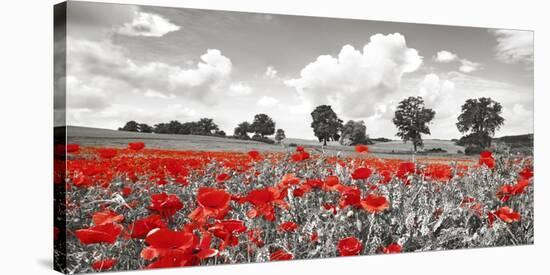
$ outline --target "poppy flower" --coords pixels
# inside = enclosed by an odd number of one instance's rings
[[[368,153],[368,147],[365,145],[360,144],[355,146],[355,151],[359,153]]]
[[[197,201],[200,206],[193,211],[189,214],[189,218],[199,222],[205,222],[207,217],[213,217],[218,219],[222,219],[226,215],[230,208],[231,195],[225,191],[221,189],[212,188],[208,187],[202,187],[198,189]]]
[[[279,228],[280,231],[287,232],[295,232],[298,227],[299,226],[295,223],[291,221],[286,221],[288,222],[281,223],[278,228]]]
[[[325,182],[324,182],[327,187],[333,187],[339,184],[339,178],[336,176],[328,176],[327,178],[326,176]]]
[[[528,180],[533,177],[534,174],[532,169],[525,167],[519,174],[522,179]]]
[[[401,245],[400,245],[396,243],[392,243],[382,248],[382,252],[385,254],[391,254],[400,253],[402,249]]]
[[[371,176],[372,172],[368,167],[360,167],[362,168],[357,168],[352,174],[352,179],[357,180],[363,179],[367,179]]]
[[[352,256],[359,255],[363,247],[362,243],[356,238],[354,237],[346,237],[348,238],[341,239],[338,243],[337,248],[340,256]]]
[[[220,174],[216,177],[216,182],[219,183],[223,183],[227,180],[231,178],[228,174],[224,173]]]
[[[292,260],[294,257],[292,253],[288,252],[283,249],[279,249],[272,253],[271,253],[270,257],[270,261],[277,261]]]
[[[302,146],[296,146],[296,152],[304,152],[305,150],[306,149]]]
[[[258,151],[254,150],[250,151],[249,150],[248,154],[252,160],[258,161],[262,160],[262,156]]]
[[[116,241],[122,230],[122,226],[118,224],[113,223],[103,224],[104,225],[93,226],[89,228],[81,229],[75,231],[75,234],[79,241],[84,244],[107,243],[112,244]]]
[[[387,199],[383,196],[373,195],[375,194],[369,194],[366,198],[361,201],[361,206],[367,211],[371,213],[378,213],[383,211],[389,208],[389,203]]]
[[[160,268],[199,265],[200,261],[216,255],[219,252],[215,249],[210,248],[212,235],[207,232],[203,232],[202,238],[189,232],[161,231],[160,229],[151,233],[147,238],[157,235],[158,243],[152,240],[150,243],[146,241],[150,245],[142,250],[141,257],[147,260],[157,260],[146,267],[148,268]]]
[[[505,184],[499,188],[499,190],[496,194],[496,195],[502,203],[503,202],[507,202],[510,198],[510,197],[514,195],[514,186],[509,184]]]
[[[163,221],[161,215],[153,215],[137,220],[129,226],[132,238],[145,238],[150,231],[154,229],[161,228],[168,228],[167,224]]]
[[[401,163],[400,164],[397,173],[397,177],[402,178],[410,174],[416,173],[415,172],[416,167],[415,163],[411,162],[403,162]]]
[[[224,220],[220,221],[216,221],[215,224],[209,227],[208,231],[212,232],[214,235],[222,240],[219,249],[222,250],[227,246],[232,247],[238,245],[239,241],[237,235],[246,231],[247,227],[245,226],[243,221],[237,220]]]
[[[146,147],[145,146],[144,142],[131,142],[129,143],[128,144],[128,148],[132,150],[137,151],[142,149]]]
[[[517,212],[515,212],[510,208],[506,206],[505,207],[501,207],[493,213],[503,221],[507,223],[510,223],[519,221],[521,219],[521,215]]]
[[[339,208],[344,208],[348,206],[360,206],[361,198],[361,192],[359,189],[355,188],[348,188],[342,193],[339,205],[341,207]]]
[[[148,209],[155,211],[165,218],[169,218],[173,216],[176,212],[183,208],[183,204],[179,198],[174,194],[168,194],[164,192],[163,193],[151,195],[151,204]]]
[[[306,160],[310,158],[310,156],[308,152],[302,151],[298,151],[291,156],[291,157],[293,161],[298,162]]]
[[[92,268],[96,271],[102,271],[111,269],[117,263],[117,259],[106,259],[102,260],[96,261],[92,263]]]
[[[484,151],[480,152],[480,157],[483,158],[488,158],[492,157],[492,152],[488,151]]]
[[[109,223],[119,223],[123,221],[124,220],[124,216],[115,212],[111,210],[107,209],[107,210],[99,212],[97,212],[93,215],[92,220],[95,225],[101,225]]]
[[[490,169],[492,169],[495,167],[496,163],[493,157],[491,152],[487,151],[484,151],[480,153],[479,165],[484,165]]]
[[[122,195],[125,197],[126,197],[130,196],[132,192],[132,188],[130,187],[123,187],[121,191]]]
[[[316,242],[319,240],[319,236],[318,232],[314,232],[310,234],[310,241],[315,243]]]
[[[275,205],[282,208],[288,208],[288,204],[284,200],[285,195],[286,197],[287,189],[280,190],[272,187],[267,187],[269,188],[256,189],[249,192],[246,198],[247,201],[254,205],[254,209],[250,210],[247,214],[248,218],[263,217],[269,221],[273,221],[275,218]]]
[[[452,177],[452,170],[450,166],[445,164],[429,164],[426,168],[426,169],[424,174],[428,177],[435,180],[440,181],[447,181],[451,179]]]

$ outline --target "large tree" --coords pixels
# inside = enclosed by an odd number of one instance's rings
[[[125,126],[120,128],[117,130],[122,131],[139,132],[139,124],[135,121],[131,120],[133,121],[129,121],[124,125]]]
[[[254,118],[253,122],[250,126],[251,130],[257,135],[259,135],[263,138],[267,135],[271,135],[275,133],[275,122],[268,115],[264,114],[257,114]]]
[[[247,134],[252,132],[251,125],[249,122],[245,121],[241,123],[237,125],[237,126],[234,130],[234,136],[240,139],[245,139],[247,140],[251,138]]]
[[[343,145],[371,144],[371,143],[366,133],[367,128],[363,120],[356,121],[350,120],[345,123],[342,130],[342,134],[339,142]]]
[[[339,133],[343,127],[342,122],[343,122],[336,114],[329,105],[321,105],[317,107],[311,114],[313,120],[310,126],[313,128],[314,134],[321,143],[321,140],[326,147],[328,141],[334,140],[337,141],[340,137]]]
[[[400,102],[397,107],[393,121],[398,130],[396,136],[400,137],[404,142],[411,141],[413,145],[414,152],[416,152],[418,147],[423,147],[422,134],[431,135],[428,125],[435,115],[435,111],[425,107],[424,100],[420,97],[408,97]]]
[[[482,149],[491,146],[491,138],[495,133],[504,124],[504,118],[501,116],[502,108],[501,104],[491,99],[491,98],[482,97],[477,99],[468,99],[462,106],[461,113],[458,117],[458,121],[456,125],[459,131],[464,134],[470,133],[462,138],[465,143],[479,145]]]

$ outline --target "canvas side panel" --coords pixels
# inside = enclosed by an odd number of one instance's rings
[[[53,266],[55,270],[64,273],[68,273],[66,256],[67,254],[66,235],[66,187],[65,183],[66,175],[66,157],[67,153],[66,138],[66,65],[67,3],[63,2],[54,6],[54,80],[54,127],[53,131],[54,139],[54,176],[53,180],[54,194],[54,249]]]

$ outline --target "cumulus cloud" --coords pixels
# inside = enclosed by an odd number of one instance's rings
[[[522,62],[532,64],[534,59],[533,45],[534,39],[534,33],[531,31],[507,30],[494,30],[490,32],[495,36],[497,41],[496,54],[497,59],[506,63],[517,63]]]
[[[180,30],[180,26],[173,24],[166,19],[160,16],[155,14],[138,11],[134,11],[134,16],[131,22],[127,22],[118,28],[117,29],[117,33],[124,35],[131,36],[143,36],[160,37],[170,32],[176,31]]]
[[[122,82],[136,90],[145,93],[150,89],[168,96],[172,94],[207,103],[216,103],[219,99],[219,95],[222,87],[227,85],[232,68],[231,60],[223,55],[219,50],[209,49],[200,57],[200,61],[190,68],[158,62],[152,62],[138,63],[127,57],[125,49],[108,41],[96,42],[74,39],[68,39],[67,48],[68,55],[67,74],[75,75],[81,78],[103,77]]]
[[[435,57],[434,56],[435,61],[442,63],[448,63],[453,61],[457,59],[458,57],[457,55],[449,51],[443,50],[437,53]]]
[[[466,73],[470,73],[475,71],[479,69],[481,65],[480,63],[473,62],[466,59],[461,59],[460,61],[461,65],[459,68],[460,71]]]
[[[88,85],[89,84],[84,83],[73,76],[67,76],[64,80],[66,83],[66,90],[68,91],[66,95],[66,104],[68,108],[82,109],[91,110],[100,110],[110,106],[109,99],[107,96],[100,88]]]
[[[232,83],[229,87],[228,94],[231,96],[244,96],[252,94],[252,89],[248,84],[241,82],[235,82],[237,83]]]
[[[264,72],[264,76],[268,78],[273,79],[277,77],[277,73],[278,73],[276,69],[272,66],[268,66],[265,73]]]
[[[271,107],[276,106],[279,102],[278,100],[272,97],[267,96],[263,96],[257,101],[257,105],[261,107]]]
[[[375,114],[376,103],[389,94],[395,93],[399,89],[403,75],[417,70],[422,63],[422,58],[415,49],[407,47],[405,37],[398,33],[386,35],[377,34],[370,37],[370,42],[364,46],[362,50],[358,50],[350,45],[343,46],[338,56],[324,55],[319,56],[315,61],[307,65],[301,70],[299,78],[287,80],[285,84],[295,88],[299,95],[312,106],[324,104],[330,104],[336,111],[349,117],[365,117]]]

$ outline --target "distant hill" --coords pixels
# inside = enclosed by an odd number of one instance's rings
[[[500,142],[504,143],[512,149],[531,148],[533,148],[534,144],[534,135],[532,134],[525,134],[523,135],[519,135],[505,136],[493,139],[494,142]]]

